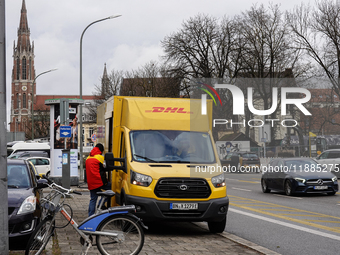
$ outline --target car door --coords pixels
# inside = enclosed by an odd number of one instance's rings
[[[272,160],[268,165],[265,174],[265,180],[266,178],[268,188],[274,189],[275,185],[275,181],[272,179],[275,177],[275,173],[274,169],[276,168],[278,161],[279,160]]]
[[[275,187],[277,187],[274,189],[283,190],[284,190],[284,182],[286,177],[286,173],[284,167],[284,162],[283,160],[279,160],[277,164],[277,167],[275,173],[275,178],[273,178]]]

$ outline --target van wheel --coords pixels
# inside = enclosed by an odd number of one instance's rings
[[[218,222],[208,222],[209,231],[212,233],[222,233],[224,230],[226,226],[226,216],[222,221]]]
[[[49,177],[50,176],[50,172],[49,170],[46,174],[46,177]]]

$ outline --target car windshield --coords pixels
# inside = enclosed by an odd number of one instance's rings
[[[215,159],[211,140],[208,133],[182,131],[160,130],[162,131],[149,130],[145,131],[131,131],[130,134],[131,148],[134,160],[141,162],[186,163],[214,163]]]
[[[253,153],[246,153],[241,155],[243,156],[241,157],[246,158],[251,158],[255,159],[258,158],[257,154]]]
[[[27,169],[27,166],[22,164],[23,165],[14,165],[8,164],[7,166],[8,186],[10,188],[26,188],[30,187],[29,177]]]

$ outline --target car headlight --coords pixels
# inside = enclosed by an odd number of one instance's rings
[[[24,200],[19,209],[17,214],[22,214],[34,212],[36,208],[36,197],[34,196],[29,196]]]
[[[306,182],[306,180],[302,178],[294,178],[297,182],[304,183]]]
[[[336,182],[337,181],[337,177],[335,175],[332,179],[333,182]]]
[[[138,173],[131,170],[130,169],[130,174],[131,178],[130,179],[132,184],[141,186],[145,186],[146,187],[150,185],[152,181],[152,177],[150,177],[150,176]]]
[[[211,179],[212,184],[216,187],[222,187],[226,186],[224,174],[220,174],[220,175],[213,177]]]

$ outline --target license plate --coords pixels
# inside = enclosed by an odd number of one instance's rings
[[[314,189],[317,190],[323,190],[328,189],[328,186],[314,186]]]
[[[170,209],[177,210],[197,210],[198,208],[198,203],[170,203]]]

